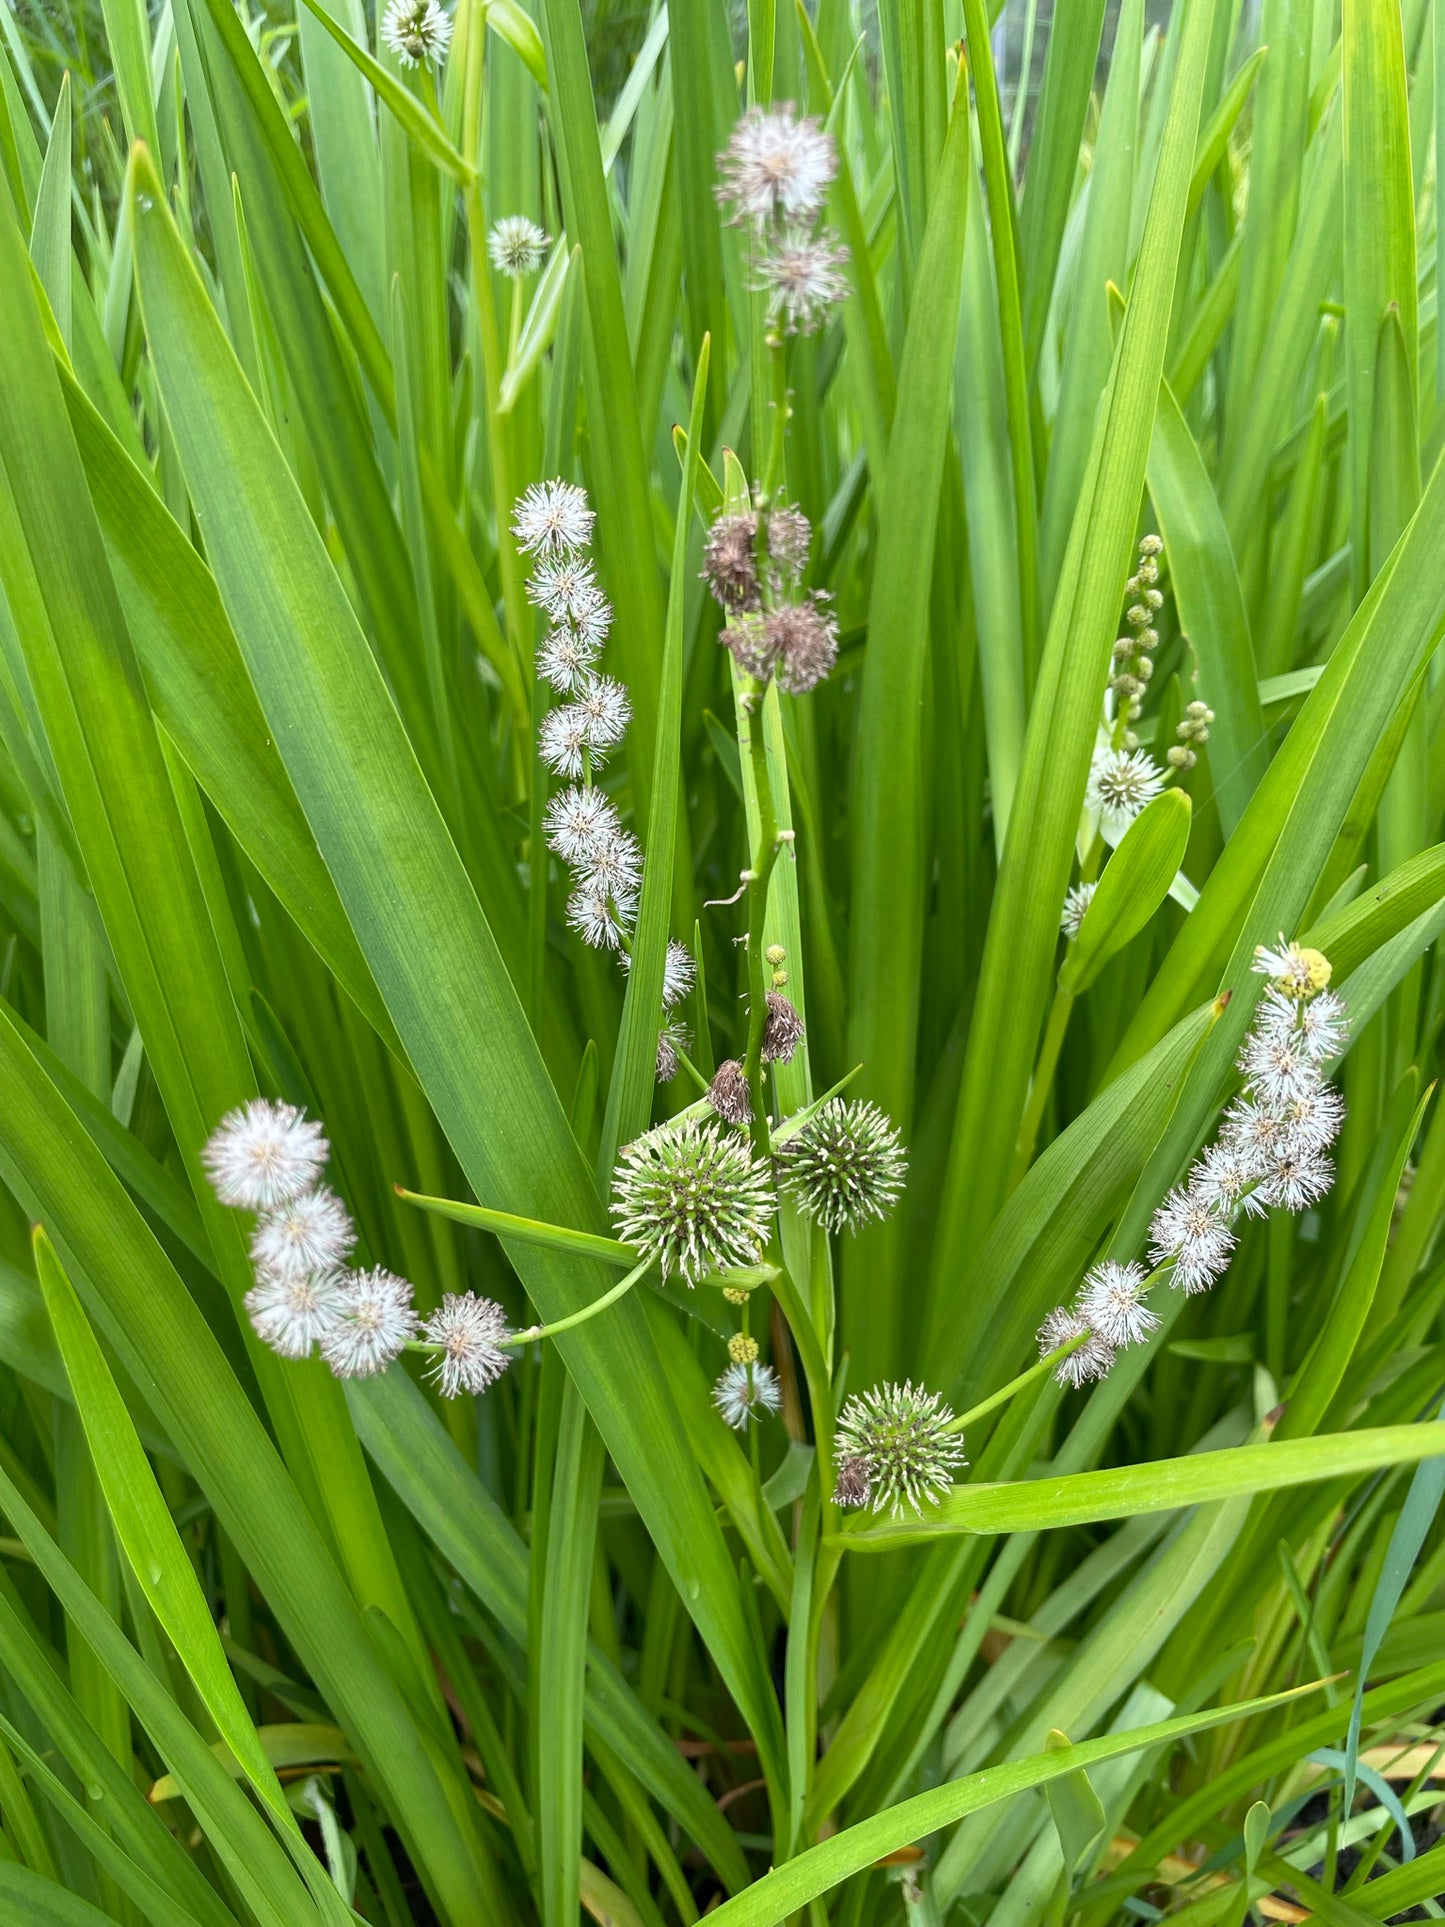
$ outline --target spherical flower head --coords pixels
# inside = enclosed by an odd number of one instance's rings
[[[1276,949],[1261,944],[1256,947],[1252,969],[1271,978],[1286,996],[1303,999],[1313,996],[1328,985],[1332,972],[1329,960],[1319,951],[1287,940],[1281,932]]]
[[[599,647],[569,622],[548,631],[536,653],[537,674],[560,694],[573,694],[587,673],[594,668]]]
[[[1350,1029],[1345,1002],[1337,993],[1326,989],[1319,992],[1298,1007],[1298,1033],[1302,1047],[1310,1058],[1319,1065],[1342,1055],[1349,1043]]]
[[[1121,840],[1130,824],[1164,788],[1164,774],[1145,751],[1106,748],[1096,751],[1092,762],[1085,803],[1099,818],[1105,841],[1114,844]]]
[[[1188,1185],[1191,1193],[1224,1217],[1229,1217],[1260,1174],[1259,1156],[1231,1139],[1223,1139],[1205,1150],[1190,1171]]]
[[[1068,889],[1060,919],[1060,927],[1063,934],[1071,941],[1077,938],[1085,915],[1097,889],[1097,882],[1085,882]]]
[[[731,611],[756,610],[759,600],[759,583],[754,545],[757,529],[757,516],[751,512],[719,516],[711,526],[705,543],[703,575],[714,597],[724,609]]]
[[[543,816],[543,829],[548,845],[569,864],[584,865],[597,850],[619,834],[621,827],[617,812],[610,800],[599,789],[574,786],[559,792],[549,800]]]
[[[797,116],[790,103],[768,107],[752,106],[735,125],[726,148],[719,158],[719,199],[733,206],[735,222],[762,225],[778,217],[808,222],[821,211],[828,187],[836,173],[837,157],[833,140],[817,120]]]
[[[595,517],[589,506],[585,489],[558,479],[540,482],[529,487],[515,505],[512,528],[519,547],[528,554],[552,556],[574,552],[586,546],[590,540]]]
[[[799,696],[814,688],[827,677],[836,663],[838,649],[838,628],[836,620],[825,608],[821,597],[814,593],[798,603],[782,605],[769,613],[766,624],[776,683],[785,692]]]
[[[568,898],[566,922],[590,947],[618,950],[636,917],[637,903],[635,896],[617,897],[604,888],[584,883]]]
[[[1320,1200],[1330,1189],[1334,1180],[1334,1163],[1322,1152],[1287,1144],[1275,1161],[1255,1194],[1265,1206],[1282,1208],[1294,1214],[1301,1213]]]
[[[1140,1265],[1107,1260],[1092,1268],[1085,1276],[1077,1308],[1093,1333],[1115,1351],[1146,1341],[1159,1327],[1160,1320],[1147,1303],[1148,1279]]]
[[[632,901],[640,890],[643,862],[641,846],[632,832],[619,828],[608,838],[598,839],[590,853],[579,862],[578,887],[604,893],[618,904]]]
[[[341,1279],[335,1274],[302,1274],[286,1277],[264,1274],[245,1296],[244,1305],[257,1336],[281,1356],[293,1359],[305,1358],[336,1322],[341,1308]]]
[[[1041,1359],[1077,1340],[1084,1340],[1055,1366],[1053,1377],[1062,1386],[1077,1390],[1086,1384],[1106,1377],[1114,1361],[1115,1351],[1102,1336],[1092,1330],[1087,1320],[1079,1310],[1060,1306],[1048,1312],[1036,1336]]]
[[[751,1096],[743,1065],[738,1060],[725,1060],[719,1066],[709,1087],[708,1098],[715,1112],[728,1123],[741,1126],[750,1123],[753,1115]]]
[[[356,1242],[352,1219],[340,1199],[324,1185],[262,1215],[252,1236],[250,1254],[259,1272],[288,1279],[308,1273],[337,1271],[343,1264]]]
[[[709,1273],[754,1265],[766,1247],[776,1206],[768,1171],[754,1160],[745,1140],[708,1122],[689,1119],[652,1130],[623,1149],[614,1174],[611,1213],[617,1220],[620,1239],[657,1256],[664,1278],[678,1272],[690,1286]]]
[[[576,703],[570,706],[579,710],[585,722],[587,746],[595,763],[600,763],[611,748],[621,741],[631,716],[630,698],[624,685],[612,678],[600,675],[588,675],[580,685]]]
[[[404,66],[410,68],[425,64],[441,65],[445,59],[453,28],[452,18],[433,0],[391,0],[385,11],[380,30],[380,38]]]
[[[777,1413],[782,1407],[782,1391],[775,1372],[769,1365],[754,1362],[732,1362],[715,1382],[712,1400],[726,1423],[735,1430],[744,1430],[750,1418],[761,1412]]]
[[[854,1456],[865,1468],[873,1511],[900,1516],[906,1505],[921,1517],[924,1502],[935,1502],[952,1486],[954,1473],[966,1464],[962,1437],[947,1430],[954,1415],[938,1394],[909,1383],[886,1383],[849,1399],[839,1418],[835,1440],[840,1462]]]
[[[539,266],[550,240],[542,228],[525,216],[513,215],[504,217],[494,224],[487,238],[488,254],[494,268],[509,279],[518,280],[533,272]]]
[[[798,228],[773,237],[754,263],[757,290],[768,295],[768,318],[793,334],[811,334],[823,323],[829,310],[844,298],[848,285],[842,269],[848,257],[846,248],[834,243],[826,232],[816,235]]]
[[[1238,1068],[1259,1099],[1272,1108],[1278,1109],[1312,1093],[1321,1081],[1319,1067],[1306,1052],[1296,1032],[1260,1032],[1256,1030],[1247,1036],[1238,1060]]]
[[[872,1489],[867,1465],[863,1458],[855,1454],[840,1457],[835,1470],[834,1501],[837,1506],[847,1509],[862,1508],[870,1502]]]
[[[578,615],[593,606],[600,592],[591,563],[578,553],[565,552],[541,557],[533,569],[526,587],[527,597],[555,621],[573,622]]]
[[[1156,1266],[1174,1259],[1171,1284],[1192,1295],[1207,1290],[1228,1265],[1236,1240],[1220,1212],[1204,1198],[1189,1190],[1174,1189],[1156,1212],[1151,1224],[1151,1260]]]
[[[583,773],[589,744],[588,717],[577,703],[569,703],[546,711],[538,730],[537,752],[543,762],[557,774],[576,781]]]
[[[781,991],[771,990],[766,995],[767,1014],[764,1026],[761,1055],[764,1063],[790,1063],[805,1033],[803,1022],[792,1002]]]
[[[871,1103],[832,1098],[800,1130],[777,1146],[776,1154],[782,1185],[804,1212],[820,1221],[829,1230],[859,1230],[869,1219],[881,1221],[893,1211],[904,1188],[908,1163],[897,1131],[885,1114]]]
[[[770,620],[758,611],[739,611],[720,632],[719,642],[729,650],[742,672],[764,682],[771,676],[778,652]]]
[[[330,1151],[321,1125],[290,1104],[257,1097],[226,1115],[200,1154],[218,1198],[226,1205],[251,1210],[269,1209],[292,1200],[316,1184]]]
[[[379,1266],[371,1270],[346,1275],[341,1284],[337,1318],[321,1339],[321,1354],[335,1375],[342,1378],[374,1376],[387,1369],[415,1336],[418,1324],[410,1282]]]
[[[1279,1145],[1281,1153],[1322,1152],[1332,1144],[1342,1128],[1346,1113],[1345,1099],[1333,1084],[1324,1083],[1308,1094],[1282,1107],[1281,1113],[1285,1126]]]
[[[512,1355],[503,1342],[511,1335],[502,1305],[469,1292],[462,1294],[444,1293],[442,1305],[423,1322],[423,1337],[440,1348],[440,1356],[428,1376],[435,1378],[444,1397],[453,1398],[463,1393],[482,1394],[507,1371]]]
[[[796,506],[780,506],[770,512],[767,521],[767,545],[770,559],[785,576],[795,581],[806,572],[811,549],[812,531],[808,517]]]

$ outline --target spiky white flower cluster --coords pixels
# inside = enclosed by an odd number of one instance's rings
[[[908,1507],[921,1516],[924,1502],[936,1502],[951,1486],[955,1472],[966,1465],[963,1437],[952,1428],[954,1415],[939,1395],[909,1382],[884,1384],[848,1399],[839,1417],[835,1437],[836,1456],[835,1503],[846,1506],[870,1505],[875,1512],[889,1511],[896,1518]]]
[[[440,67],[445,59],[453,31],[453,19],[433,0],[390,0],[381,21],[380,38],[406,68],[429,64]]]
[[[1218,1138],[1201,1153],[1184,1182],[1166,1197],[1151,1222],[1148,1276],[1139,1264],[1107,1261],[1091,1269],[1073,1306],[1052,1310],[1038,1332],[1041,1356],[1082,1339],[1055,1368],[1060,1383],[1076,1386],[1107,1375],[1118,1349],[1147,1340],[1160,1324],[1146,1297],[1159,1275],[1189,1295],[1206,1292],[1228,1267],[1237,1242],[1235,1226],[1241,1214],[1264,1217],[1272,1207],[1300,1213],[1321,1199],[1333,1184],[1334,1168],[1327,1152],[1345,1121],[1344,1099],[1323,1073],[1349,1042],[1345,1001],[1327,988],[1332,968],[1323,954],[1280,937],[1278,948],[1258,947],[1253,968],[1270,978],[1237,1061],[1245,1087],[1226,1112]]]
[[[525,216],[511,215],[497,221],[488,234],[487,249],[493,267],[507,278],[516,281],[535,271],[541,261],[550,240],[542,228]]]
[[[1143,749],[1106,747],[1096,750],[1092,762],[1085,800],[1087,807],[1097,815],[1104,840],[1111,846],[1117,845],[1141,811],[1163,791],[1166,775]]]
[[[592,946],[619,950],[636,922],[644,860],[639,842],[622,824],[615,806],[595,787],[592,776],[623,737],[632,712],[624,685],[596,668],[613,616],[587,553],[595,520],[584,489],[557,479],[529,487],[516,506],[512,527],[520,548],[533,559],[526,593],[552,624],[536,654],[538,676],[567,701],[546,711],[539,726],[538,752],[543,762],[571,785],[549,801],[543,820],[546,841],[574,873],[566,914],[569,926]]]
[[[790,104],[751,107],[735,125],[726,148],[719,158],[719,199],[730,208],[733,223],[751,228],[755,243],[753,262],[757,287],[769,296],[769,319],[791,332],[812,332],[847,291],[841,270],[848,254],[830,230],[819,225],[827,190],[838,169],[833,137],[816,120],[798,116]]]
[[[508,1334],[503,1307],[472,1294],[446,1295],[441,1308],[422,1324],[415,1310],[411,1283],[380,1266],[353,1272],[344,1267],[357,1239],[351,1217],[341,1199],[318,1181],[330,1148],[320,1125],[289,1104],[255,1098],[223,1119],[201,1153],[220,1202],[259,1213],[250,1246],[256,1282],[243,1301],[258,1338],[283,1357],[302,1360],[317,1350],[335,1375],[344,1378],[371,1377],[383,1371],[415,1340],[419,1329],[440,1355],[433,1371],[444,1397],[485,1390],[508,1366]]]
[[[714,1385],[713,1401],[725,1422],[736,1431],[745,1429],[750,1418],[761,1412],[778,1413],[782,1404],[782,1390],[774,1369],[753,1359],[738,1359],[729,1364]]]
[[[1096,880],[1072,886],[1067,892],[1060,920],[1060,928],[1065,937],[1071,941],[1078,937],[1086,913],[1098,887]]]

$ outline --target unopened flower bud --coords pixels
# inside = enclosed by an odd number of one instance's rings
[[[784,963],[787,955],[785,948],[781,944],[775,943],[768,946],[764,954],[769,965],[776,967]]]
[[[727,1302],[739,1305],[746,1303],[750,1295],[748,1291],[734,1286],[723,1287],[722,1295]]]
[[[1146,558],[1151,558],[1158,555],[1162,550],[1163,544],[1161,539],[1157,534],[1149,533],[1142,538],[1139,545],[1139,553]]]
[[[1137,665],[1135,672],[1141,682],[1148,683],[1154,671],[1154,665],[1152,659],[1147,656],[1142,656]]]
[[[1193,751],[1181,745],[1171,746],[1167,753],[1167,761],[1172,768],[1181,771],[1187,771],[1195,766],[1197,759]]]
[[[757,1340],[748,1334],[740,1332],[732,1334],[728,1342],[728,1352],[730,1360],[737,1364],[750,1364],[758,1358],[759,1348]]]
[[[1126,613],[1126,619],[1133,627],[1140,628],[1148,625],[1150,618],[1150,612],[1143,604],[1137,602],[1130,606]]]

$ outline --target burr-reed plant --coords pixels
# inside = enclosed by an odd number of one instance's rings
[[[15,3],[0,58],[0,1920],[72,1927],[691,1927],[1103,1927],[1117,1921],[1381,1923],[1440,1911],[1445,1603],[1445,1129],[1438,1106],[1445,915],[1445,483],[1440,472],[1441,24],[1421,0],[1099,0],[603,8],[570,0]]]

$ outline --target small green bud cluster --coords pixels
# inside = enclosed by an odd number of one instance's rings
[[[1148,534],[1140,541],[1138,567],[1125,586],[1131,600],[1124,619],[1131,633],[1122,634],[1113,646],[1113,669],[1108,686],[1117,694],[1128,721],[1136,720],[1141,711],[1143,690],[1153,674],[1152,653],[1160,640],[1153,622],[1164,600],[1157,586],[1159,571],[1157,558],[1163,546],[1158,535]]]
[[[1167,760],[1172,769],[1183,771],[1193,768],[1197,762],[1196,746],[1208,740],[1211,725],[1215,719],[1214,712],[1203,701],[1195,700],[1188,704],[1176,731],[1180,741],[1168,749]]]

